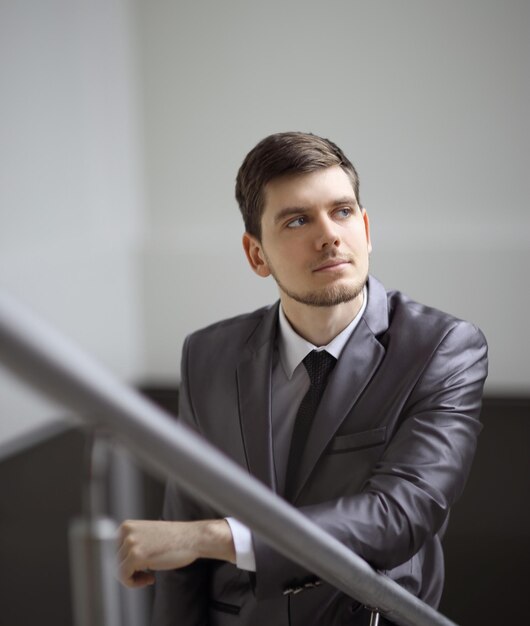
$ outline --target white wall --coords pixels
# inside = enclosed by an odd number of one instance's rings
[[[177,380],[182,339],[190,331],[222,317],[254,308],[277,298],[273,283],[256,278],[247,267],[239,244],[243,226],[233,197],[234,178],[245,153],[269,132],[298,129],[329,136],[342,146],[360,170],[362,199],[370,212],[374,243],[372,271],[388,285],[480,324],[490,341],[491,368],[488,390],[497,393],[528,393],[530,386],[527,273],[529,267],[528,164],[530,89],[528,72],[530,4],[524,0],[447,2],[330,0],[253,1],[135,0],[22,0],[0,5],[0,282],[128,380]],[[59,410],[31,394],[0,370],[0,444],[55,418]]]
[[[81,0],[74,2],[63,0],[1,2],[0,8],[0,283],[88,349],[126,380],[141,376],[141,314],[139,286],[140,243],[143,230],[141,166],[139,158],[137,100],[130,7],[127,0]],[[0,368],[0,442],[6,443],[60,415],[61,411],[29,392]]]
[[[488,390],[497,393],[528,393],[530,386],[528,325],[526,321],[530,220],[525,206],[530,195],[528,165],[530,86],[528,78],[530,3],[522,1],[469,0],[465,2],[385,1],[203,2],[161,0],[155,3],[136,2],[141,48],[147,191],[150,232],[144,271],[144,302],[147,372],[152,378],[176,378],[181,342],[189,331],[222,317],[257,307],[276,298],[274,286],[255,277],[246,266],[240,247],[242,226],[233,196],[235,174],[246,152],[267,133],[285,130],[307,130],[330,137],[342,146],[361,172],[361,197],[371,216],[374,244],[372,270],[387,286],[403,289],[418,299],[465,317],[480,325],[489,339],[491,363]]]

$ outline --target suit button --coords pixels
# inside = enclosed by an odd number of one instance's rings
[[[321,586],[322,583],[321,580],[315,579],[316,580],[312,580],[304,584],[304,588],[307,589],[312,589]]]

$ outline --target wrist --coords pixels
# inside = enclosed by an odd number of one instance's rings
[[[233,539],[229,524],[223,519],[217,520],[207,520],[198,522],[201,526],[200,539],[198,543],[198,548],[199,558],[205,558],[221,560],[236,564],[236,557]]]

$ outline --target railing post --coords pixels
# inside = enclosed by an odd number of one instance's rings
[[[108,466],[108,452],[106,444],[101,437],[91,432],[87,438],[85,461],[85,469],[83,501],[83,515],[71,521],[69,532],[69,544],[74,620],[75,626],[121,626],[120,593],[117,577],[116,547],[117,531],[117,524],[102,513],[105,507],[106,477]]]
[[[115,573],[116,524],[109,518],[100,517],[93,519],[77,518],[72,523],[69,530],[70,564],[74,609],[74,626],[120,626],[121,622],[118,584]]]
[[[370,618],[370,622],[369,626],[379,626],[379,622],[380,614],[378,610],[376,609],[372,609],[371,611]]]

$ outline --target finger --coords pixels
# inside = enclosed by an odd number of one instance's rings
[[[123,543],[123,542],[129,531],[129,529],[127,526],[127,521],[123,521],[120,525],[118,529],[118,540],[120,544]]]
[[[149,571],[138,571],[133,574],[132,580],[135,587],[142,587],[152,585],[155,583],[155,576],[153,572]]]
[[[125,545],[122,544],[119,548],[117,554],[117,559],[119,563],[123,563],[126,560],[129,555],[129,547]]]
[[[143,564],[138,562],[134,557],[129,554],[125,559],[126,560],[121,561],[118,569],[120,581],[125,585],[130,586],[135,586],[130,583],[133,583],[134,575],[137,571],[141,571],[146,566]]]
[[[130,571],[130,565],[126,564],[119,567],[119,579],[121,583],[130,588],[142,587],[154,584],[155,580],[155,576],[154,573],[148,570],[136,570]]]
[[[121,545],[125,540],[134,530],[135,520],[124,520],[120,525],[118,529],[118,540]]]

